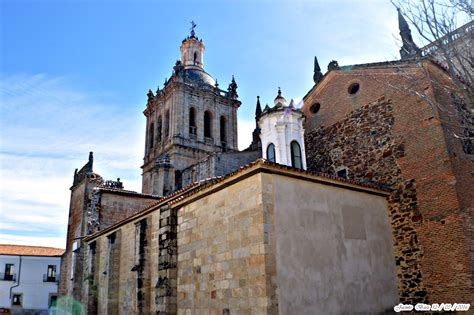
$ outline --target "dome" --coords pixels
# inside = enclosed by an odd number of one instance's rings
[[[215,86],[215,80],[206,72],[202,70],[196,69],[191,69],[184,69],[183,71],[184,77],[186,81],[193,81],[193,83],[203,84],[207,84],[213,86]]]

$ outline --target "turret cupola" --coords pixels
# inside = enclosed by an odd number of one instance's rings
[[[285,107],[287,106],[287,102],[285,98],[283,97],[281,93],[281,89],[279,87],[278,90],[278,94],[274,101],[274,105],[278,107]]]
[[[204,52],[205,47],[203,43],[195,34],[194,28],[197,26],[194,22],[191,22],[192,25],[191,30],[191,35],[186,38],[182,43],[180,48],[181,52],[181,62],[185,69],[192,68],[197,68],[202,70],[204,66],[203,62],[203,58]]]
[[[260,131],[260,135],[262,152],[262,156],[269,161],[302,169],[306,169],[306,165],[304,139],[304,127],[303,129],[304,115],[300,110],[295,108],[292,99],[289,106],[286,100],[282,95],[280,87],[277,96],[274,101],[275,106],[271,108],[267,105],[259,116],[258,120],[258,124]]]

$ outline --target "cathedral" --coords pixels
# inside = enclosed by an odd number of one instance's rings
[[[400,35],[403,43],[400,60],[343,66],[332,60],[324,75],[316,57],[314,63],[314,87],[305,95],[302,109],[287,101],[279,88],[272,107],[256,104],[253,141],[245,151],[237,148],[237,112],[241,104],[234,77],[224,91],[204,67],[204,42],[192,31],[180,45],[181,59],[175,62],[172,76],[154,92],[150,90],[144,114],[146,118],[145,153],[142,169],[142,193],[126,190],[120,180],[105,180],[93,170],[94,155],[90,153],[88,163],[75,172],[72,187],[66,250],[61,264],[60,295],[64,297],[63,307],[87,314],[329,314],[355,313],[374,314],[389,312],[399,303],[474,303],[474,293],[473,151],[469,138],[456,138],[451,135],[474,131],[472,118],[442,65],[414,43],[407,24],[399,12]]]

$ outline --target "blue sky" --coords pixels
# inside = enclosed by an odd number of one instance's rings
[[[239,146],[244,147],[250,142],[256,96],[260,95],[263,103],[272,103],[279,85],[287,99],[300,100],[312,86],[313,59],[316,54],[324,71],[330,60],[337,60],[342,65],[398,59],[398,28],[396,11],[388,0],[282,1],[82,1],[61,0],[51,1],[0,0],[0,15],[0,199],[0,243],[10,243],[64,247],[73,171],[87,161],[88,151],[95,151],[95,171],[107,179],[121,178],[126,189],[141,191],[140,169],[144,148],[144,108],[148,89],[156,90],[170,74],[175,61],[180,57],[179,46],[188,33],[191,19],[197,23],[196,33],[206,44],[204,60],[206,70],[219,81],[221,87],[226,88],[233,74],[239,86],[238,90],[242,104],[239,110]]]

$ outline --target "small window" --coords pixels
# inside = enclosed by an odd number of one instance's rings
[[[349,86],[348,91],[348,93],[352,95],[356,94],[359,90],[360,86],[359,83],[353,83]]]
[[[292,141],[291,144],[291,161],[292,167],[299,168],[297,169],[301,169],[303,168],[302,161],[301,149],[300,146],[297,141]]]
[[[348,177],[348,172],[346,168],[345,168],[338,170],[336,173],[337,177],[339,177],[347,179]]]
[[[47,272],[46,276],[44,280],[46,281],[44,282],[56,282],[56,265],[48,265]]]
[[[3,280],[8,281],[15,281],[14,276],[14,264],[5,264],[5,270]]]
[[[196,64],[197,60],[197,52],[194,52],[194,57],[193,55],[194,60],[194,64]]]
[[[21,306],[22,304],[22,294],[13,294],[12,297],[12,305],[15,306]]]
[[[50,298],[49,307],[52,308],[50,307],[55,307],[57,304],[57,295],[51,295]]]
[[[270,143],[267,148],[267,153],[266,151],[267,156],[267,160],[270,162],[276,163],[275,151],[275,147],[273,143]]]
[[[111,245],[115,244],[116,237],[116,233],[113,233],[107,236],[109,245]]]
[[[310,107],[310,111],[312,114],[316,114],[320,109],[320,105],[321,107],[320,103],[317,102],[315,103]]]

